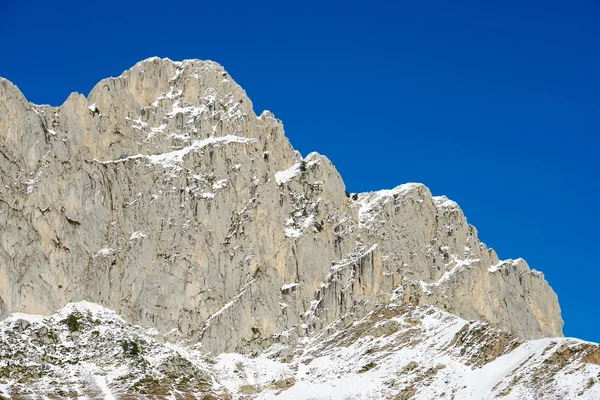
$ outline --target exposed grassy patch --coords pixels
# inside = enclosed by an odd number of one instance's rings
[[[71,314],[64,320],[63,321],[67,326],[70,332],[76,332],[80,330],[81,326],[79,321],[79,317],[74,314]]]
[[[378,365],[374,362],[370,362],[362,366],[358,372],[359,373],[364,373],[372,369]]]

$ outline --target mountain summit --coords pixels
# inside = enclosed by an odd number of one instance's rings
[[[11,312],[50,315],[70,302],[90,301],[113,310],[126,321],[151,329],[164,340],[185,343],[212,357],[227,352],[264,356],[275,348],[294,348],[310,341],[322,354],[334,352],[326,343],[355,343],[371,331],[357,328],[380,313],[392,319],[410,342],[409,313],[419,326],[457,321],[453,345],[475,351],[470,320],[487,322],[485,331],[505,340],[492,351],[494,358],[521,346],[524,340],[562,336],[562,322],[557,297],[540,272],[530,269],[524,259],[500,261],[494,251],[483,244],[457,204],[443,196],[433,196],[423,184],[407,183],[390,190],[356,194],[347,193],[342,179],[329,159],[314,152],[303,158],[288,142],[281,122],[267,111],[256,117],[250,99],[219,64],[207,61],[152,58],[139,63],[118,77],[101,80],[87,97],[74,93],[59,107],[32,105],[7,79],[0,82],[0,315],[5,319]],[[415,384],[413,396],[421,392]]]

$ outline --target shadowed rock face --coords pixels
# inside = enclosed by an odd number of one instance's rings
[[[540,272],[530,270],[524,260],[499,261],[494,251],[483,245],[457,205],[444,197],[434,197],[422,184],[405,184],[391,190],[347,196],[342,179],[329,159],[313,152],[304,158],[294,151],[284,134],[282,123],[267,110],[257,117],[246,94],[217,63],[194,60],[179,62],[155,58],[140,62],[119,77],[100,81],[87,97],[74,93],[59,107],[32,105],[9,80],[0,79],[0,313],[21,312],[49,314],[71,301],[89,300],[111,308],[128,320],[189,339],[214,352],[259,350],[276,341],[283,341],[346,325],[390,300],[436,305],[465,318],[483,320],[525,339],[563,335],[558,299]]]

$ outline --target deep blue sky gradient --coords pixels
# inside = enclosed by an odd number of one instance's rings
[[[600,196],[600,4],[596,1],[553,1],[455,2],[440,1],[343,3],[307,2],[292,6],[280,2],[108,1],[89,2],[63,1],[55,2],[0,0],[0,75],[16,83],[31,102],[60,105],[73,90],[87,95],[97,80],[120,73],[142,59],[156,55],[177,60],[189,58],[211,59],[221,63],[248,93],[258,113],[267,108],[283,121],[290,141],[303,155],[315,150],[328,156],[336,165],[351,192],[389,188],[408,181],[424,182],[435,195],[445,194],[459,203],[485,243],[496,249],[501,258],[525,258],[531,267],[542,271],[559,296],[565,322],[564,334],[600,342],[599,204]]]

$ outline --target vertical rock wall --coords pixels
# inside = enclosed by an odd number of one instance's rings
[[[87,300],[110,307],[129,320],[199,342],[209,351],[251,351],[272,343],[348,324],[378,304],[399,301],[437,305],[462,317],[483,320],[525,338],[562,335],[562,323],[557,298],[541,273],[529,269],[524,260],[499,261],[495,253],[480,242],[457,204],[443,197],[432,197],[426,186],[408,183],[391,190],[347,196],[342,179],[327,158],[313,152],[304,158],[294,151],[284,134],[282,123],[267,111],[256,117],[250,99],[221,66],[212,62],[193,60],[178,62],[155,58],[140,62],[119,77],[106,79],[97,84],[88,97],[73,93],[60,107],[30,105],[13,83],[0,78],[0,314],[19,312],[50,314],[70,301]]]

